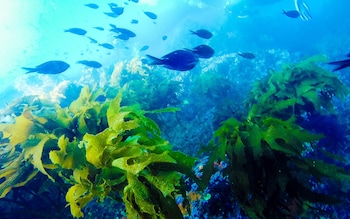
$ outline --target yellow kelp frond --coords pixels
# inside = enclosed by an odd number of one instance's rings
[[[4,167],[0,171],[0,179],[5,178],[5,179],[0,185],[0,198],[2,198],[6,196],[8,192],[10,192],[12,188],[19,187],[23,186],[29,181],[36,175],[38,171],[33,169],[33,167],[27,161],[23,161],[23,155],[19,156],[5,167]]]
[[[176,163],[176,159],[175,161],[172,157],[170,157],[166,151],[161,154],[157,154],[151,153],[152,154],[147,153],[143,153],[140,151],[142,153],[129,157],[122,157],[117,159],[112,162],[112,165],[121,169],[127,172],[129,172],[136,175],[141,171],[145,169],[149,164],[154,163]]]
[[[157,188],[153,183],[143,176],[138,176],[131,174],[127,174],[127,178],[128,184],[124,189],[123,198],[126,208],[128,214],[128,218],[157,218],[162,219],[173,218],[177,218],[181,219],[183,216],[176,203],[173,197],[167,195],[163,195],[162,191]]]
[[[61,150],[56,150],[50,151],[49,156],[52,162],[52,163],[60,165],[62,168],[67,169],[74,169],[78,168],[86,162],[84,151],[78,147],[78,143],[75,139],[72,143],[68,141],[70,140],[63,135],[58,139],[58,143],[57,144],[60,149]]]
[[[24,155],[24,159],[30,161],[35,168],[36,168],[42,173],[46,175],[53,181],[55,180],[46,172],[46,171],[43,165],[42,160],[43,151],[45,146],[49,144],[52,144],[52,140],[55,140],[56,140],[56,136],[55,136],[51,134],[37,134],[35,139],[34,140],[35,143],[35,140],[39,141],[38,143],[34,145],[29,145],[34,141],[30,141],[30,143],[26,145],[25,145],[23,153]],[[57,142],[56,141],[53,143],[55,144]]]
[[[71,213],[73,217],[79,218],[84,216],[83,212],[80,210],[85,207],[87,203],[89,203],[93,198],[93,194],[89,192],[88,191],[85,186],[84,186],[80,184],[76,184],[69,188],[69,189],[66,195],[66,201],[68,202],[67,206],[70,206]]]
[[[31,110],[33,109],[25,108],[23,112],[20,116],[16,116],[15,119],[15,123],[11,124],[0,124],[0,130],[3,134],[3,138],[5,139],[9,139],[9,143],[6,145],[7,149],[5,150],[10,151],[10,156],[12,155],[17,145],[23,145],[32,133],[41,131],[43,130],[43,126],[47,121],[47,119],[33,115],[32,111]]]

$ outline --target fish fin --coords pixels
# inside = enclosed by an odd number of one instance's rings
[[[35,68],[31,68],[23,67],[21,68],[27,71],[25,74],[32,73],[32,72],[36,72],[38,70]]]
[[[334,71],[332,72],[337,71],[343,69],[350,66],[350,60],[341,60],[343,61],[338,61],[330,62],[327,64],[336,65],[340,65],[331,71]]]
[[[164,61],[163,60],[150,55],[146,55],[151,61],[151,62],[147,64],[152,65],[160,65],[164,64]]]
[[[195,31],[189,30],[192,34],[197,35],[197,33]]]

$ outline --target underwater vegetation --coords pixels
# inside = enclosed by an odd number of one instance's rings
[[[72,102],[69,107],[62,108],[57,104],[54,111],[45,112],[45,110],[32,107],[25,108],[22,114],[15,117],[15,122],[11,124],[1,124],[0,129],[2,133],[2,167],[0,177],[5,179],[0,185],[1,197],[5,197],[13,188],[23,186],[33,179],[39,172],[45,175],[54,182],[61,180],[70,187],[65,195],[73,217],[82,217],[83,213],[81,209],[94,199],[102,200],[106,197],[123,200],[128,214],[129,218],[144,217],[168,218],[169,213],[181,219],[182,215],[178,209],[173,197],[179,187],[181,172],[192,175],[191,170],[195,159],[180,152],[172,151],[168,142],[160,137],[160,131],[157,125],[151,120],[144,116],[145,112],[140,110],[136,107],[120,107],[121,92],[114,98],[101,103],[95,100],[104,93],[101,88],[91,92],[88,87],[84,87],[81,91],[79,98]],[[162,111],[173,111],[171,108]]]
[[[228,163],[228,167],[224,170],[224,175],[228,177],[231,188],[234,192],[241,207],[250,218],[293,218],[298,217],[307,218],[308,212],[315,210],[321,215],[328,213],[316,207],[315,203],[322,203],[332,205],[342,202],[346,197],[347,188],[343,185],[350,180],[350,172],[341,167],[322,160],[304,156],[305,151],[310,150],[321,151],[331,160],[343,160],[338,156],[333,156],[319,148],[317,144],[325,135],[313,133],[299,126],[296,121],[305,114],[312,113],[336,113],[332,101],[334,97],[343,98],[348,94],[348,90],[345,86],[336,76],[317,66],[314,62],[327,61],[321,56],[316,56],[294,65],[285,65],[280,72],[271,71],[271,74],[256,84],[247,103],[250,109],[246,120],[241,121],[231,118],[227,120],[215,131],[214,136],[205,151],[211,151],[211,155],[203,171],[202,180],[208,184],[214,170],[213,163],[219,160]],[[313,180],[320,184],[330,180],[339,190],[336,195],[327,191],[315,189],[310,185]]]
[[[0,179],[0,198],[7,198],[32,182],[36,184],[39,197],[49,183],[64,195],[72,216],[78,218],[87,216],[85,207],[94,210],[94,206],[106,199],[106,206],[113,206],[114,201],[124,204],[128,218],[186,218],[190,217],[227,218],[306,218],[316,211],[320,216],[330,214],[325,205],[333,206],[343,203],[349,192],[350,172],[338,164],[347,162],[321,142],[328,136],[333,139],[340,137],[342,133],[330,133],[325,129],[317,129],[315,124],[307,122],[316,119],[341,129],[336,118],[337,113],[333,100],[345,98],[349,92],[345,85],[333,74],[316,65],[317,62],[327,62],[323,56],[315,56],[296,64],[285,64],[280,71],[274,71],[257,83],[246,102],[246,117],[231,111],[233,102],[224,103],[230,95],[230,81],[216,73],[191,78],[199,83],[190,90],[211,100],[203,103],[224,111],[216,117],[207,117],[218,126],[207,146],[202,148],[207,159],[196,158],[174,150],[168,141],[164,139],[157,123],[149,115],[179,111],[168,106],[180,104],[177,94],[185,94],[187,87],[178,82],[154,83],[165,80],[159,75],[134,75],[136,80],[120,84],[118,88],[105,86],[104,88],[82,87],[79,97],[68,104],[40,104],[36,101],[22,102],[13,115],[13,121],[0,124],[0,156],[1,160]],[[203,137],[208,134],[196,127],[195,133]],[[196,98],[188,101],[202,105]],[[228,119],[218,125],[222,117]],[[313,153],[324,154],[316,157]]]

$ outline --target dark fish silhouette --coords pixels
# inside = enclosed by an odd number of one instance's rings
[[[94,27],[92,28],[102,31],[105,29],[102,27],[101,27],[95,26],[97,27]]]
[[[194,68],[198,62],[198,57],[190,51],[186,50],[176,50],[160,58],[157,58],[150,55],[146,55],[152,62],[148,64],[151,65],[161,65],[169,69],[181,71],[185,71],[190,70]]]
[[[138,24],[138,20],[134,19],[132,19],[131,24]]]
[[[256,56],[252,53],[246,52],[242,52],[244,53],[237,53],[238,55],[244,58],[249,59],[254,59],[255,57]]]
[[[114,49],[114,46],[108,43],[101,43],[103,44],[98,44],[101,46],[107,49]]]
[[[200,30],[194,31],[190,30],[191,33],[198,36],[199,37],[206,39],[210,39],[212,37],[212,33],[207,30],[203,29],[198,29]]]
[[[149,47],[150,46],[146,45],[142,47],[139,51],[146,51]]]
[[[90,4],[86,4],[84,5],[90,8],[95,9],[99,8],[99,6],[98,5],[93,3],[88,3]]]
[[[97,43],[99,42],[95,39],[91,37],[87,37],[89,40],[90,38],[90,43]]]
[[[165,34],[163,37],[162,35],[162,39],[163,41],[167,39],[167,36]]]
[[[104,12],[104,14],[106,14],[108,16],[115,18],[119,16],[119,15],[112,12]]]
[[[135,33],[127,29],[123,28],[117,28],[115,25],[111,24],[109,25],[113,28],[109,30],[111,31],[119,34],[127,35],[125,36],[131,37],[135,37],[136,35]]]
[[[113,36],[118,39],[124,40],[125,41],[130,39],[131,38],[127,35],[123,34],[120,34],[116,36]]]
[[[66,30],[63,32],[68,32],[79,35],[84,35],[88,32],[86,30],[79,28],[71,28]]]
[[[124,7],[118,7],[118,5],[114,3],[110,3],[108,4],[111,10],[114,14],[118,16],[122,14],[123,14],[124,10]]]
[[[102,63],[101,65],[100,63],[96,61],[82,60],[80,61],[79,61],[76,63],[82,64],[86,66],[94,68],[98,68],[102,67]]]
[[[292,18],[297,18],[301,15],[300,14],[297,10],[293,10],[287,11],[283,10],[282,14],[284,14],[289,17]]]
[[[138,0],[128,0],[136,3],[137,3],[140,1]]]
[[[350,58],[348,59],[339,61],[329,62],[328,64],[334,65],[338,65],[338,67],[337,67],[331,71],[334,71],[332,72],[337,71],[343,69],[350,66]],[[348,54],[347,57],[350,57],[350,54]]]
[[[145,11],[144,14],[149,17],[149,18],[154,20],[157,19],[157,15],[154,13],[147,11]]]
[[[188,51],[190,51],[194,54],[198,56],[200,58],[209,58],[213,56],[215,52],[210,46],[206,45],[200,45],[196,47],[191,50]]]
[[[29,73],[36,72],[42,74],[58,74],[63,72],[69,68],[71,66],[67,63],[62,61],[58,61],[54,60],[53,61],[49,61],[41,64],[37,66],[34,68],[22,67],[22,69],[27,70],[26,74]]]

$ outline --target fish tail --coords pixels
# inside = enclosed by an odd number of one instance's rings
[[[160,65],[164,64],[164,61],[163,60],[150,55],[146,55],[151,61],[151,62],[147,64],[152,65]]]
[[[31,68],[23,67],[21,68],[27,71],[25,74],[32,73],[32,72],[36,72],[36,68]]]
[[[338,65],[338,67],[336,67],[336,68],[331,71],[334,71],[332,72],[337,71],[350,66],[350,60],[344,60],[340,61],[336,61],[327,63],[333,65]]]

